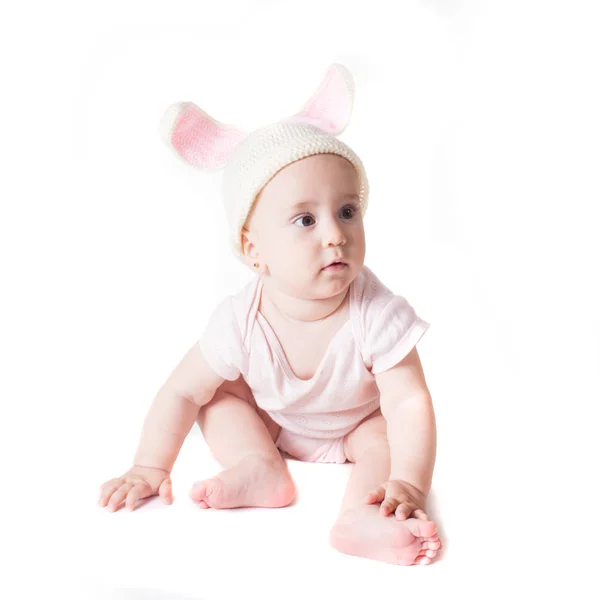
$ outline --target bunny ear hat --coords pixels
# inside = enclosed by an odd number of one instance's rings
[[[351,162],[357,172],[359,187],[359,203],[363,216],[367,208],[369,185],[363,165],[357,154],[337,138],[349,121],[353,103],[354,86],[352,76],[346,68],[339,64],[331,64],[318,89],[297,114],[248,133],[234,126],[221,123],[191,102],[173,104],[167,110],[160,123],[161,134],[165,142],[186,162],[204,171],[216,171],[224,169],[222,190],[230,232],[230,242],[235,255],[242,260],[241,232],[257,195],[266,183],[283,167],[302,158],[317,154],[330,153],[339,155]]]

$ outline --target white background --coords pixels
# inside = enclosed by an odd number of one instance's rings
[[[597,478],[600,333],[598,275],[600,13],[595,2],[426,0],[401,1],[195,2],[29,2],[0,12],[1,108],[0,242],[2,275],[1,316],[3,584],[9,597],[142,598],[417,597],[518,598],[555,592],[597,599]],[[249,130],[295,113],[314,92],[332,62],[342,62],[355,77],[356,93],[352,119],[340,137],[361,155],[371,182],[366,263],[390,289],[405,296],[432,326],[418,346],[438,417],[438,454],[429,508],[446,548],[428,567],[398,567],[338,554],[326,543],[351,465],[288,464],[299,488],[297,503],[282,510],[200,511],[186,497],[191,483],[219,471],[195,426],[173,471],[175,503],[167,508],[155,499],[133,513],[109,513],[95,506],[98,487],[130,466],[145,413],[158,388],[202,331],[215,302],[247,282],[252,274],[228,252],[224,211],[219,199],[221,175],[202,173],[183,163],[160,140],[157,124],[170,103],[192,100],[218,120]]]

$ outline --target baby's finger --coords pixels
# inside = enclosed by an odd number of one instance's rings
[[[375,489],[370,491],[365,497],[364,503],[371,504],[383,501],[385,497],[385,489],[383,486],[379,486],[379,487]]]
[[[395,511],[397,506],[398,506],[399,502],[396,498],[392,497],[387,497],[381,504],[380,509],[380,513],[387,516]]]
[[[171,481],[168,476],[161,484],[159,488],[159,494],[165,503],[171,504],[173,500],[172,491],[172,486]]]
[[[118,490],[114,492],[108,504],[108,508],[113,513],[125,498],[134,485],[135,484],[129,483],[124,483]]]
[[[139,499],[145,498],[151,495],[152,491],[151,486],[147,482],[143,481],[143,482],[138,483],[127,493],[126,500],[126,508],[130,511],[134,509],[136,504]]]
[[[101,486],[100,491],[98,503],[100,506],[105,507],[113,493],[124,483],[122,479],[114,479],[107,482]]]
[[[416,507],[416,506],[407,502],[405,502],[398,505],[395,511],[396,519],[399,520],[406,520],[412,512]]]
[[[420,509],[416,509],[418,510],[414,510],[413,515],[416,518],[423,520],[428,521],[429,519],[428,515],[422,510]]]

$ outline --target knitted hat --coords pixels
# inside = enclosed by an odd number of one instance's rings
[[[353,105],[353,80],[348,70],[340,64],[332,64],[317,91],[297,114],[248,133],[234,126],[220,123],[190,101],[169,106],[161,122],[161,133],[166,143],[186,162],[206,171],[224,170],[222,189],[226,213],[230,229],[230,242],[235,255],[242,260],[241,232],[257,195],[267,182],[283,167],[302,158],[317,154],[330,153],[339,155],[351,162],[357,172],[359,188],[359,205],[363,216],[367,208],[369,187],[363,164],[354,151],[336,137],[347,125]]]

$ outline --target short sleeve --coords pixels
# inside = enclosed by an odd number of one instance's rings
[[[233,308],[232,297],[228,296],[213,310],[203,333],[197,342],[207,362],[218,375],[230,381],[236,380],[244,370],[247,362],[246,355],[236,317]]]
[[[387,295],[382,302],[373,302],[370,306],[365,322],[365,328],[364,355],[365,361],[373,374],[379,374],[394,366],[407,356],[429,327],[429,323],[420,318],[412,307],[404,297],[397,295]]]

